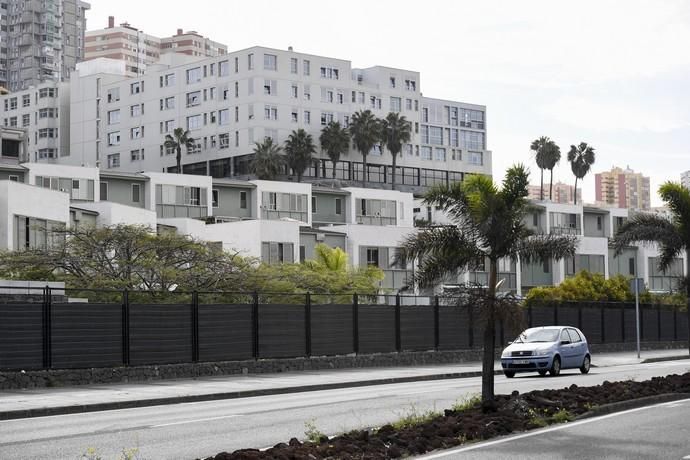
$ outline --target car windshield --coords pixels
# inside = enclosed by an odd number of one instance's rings
[[[531,330],[527,330],[522,332],[514,342],[528,343],[547,342],[552,342],[556,341],[559,335],[560,331],[559,329],[535,329]]]

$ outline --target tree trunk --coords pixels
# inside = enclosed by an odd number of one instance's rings
[[[363,170],[362,181],[363,187],[366,187],[367,179],[367,154],[362,154],[363,160]]]
[[[544,198],[543,187],[543,168],[540,168],[540,177],[541,175],[540,182],[540,199],[542,202]]]
[[[391,185],[391,189],[395,191],[396,179],[396,174],[397,158],[397,154],[392,154],[392,166]]]
[[[552,201],[552,195],[553,177],[553,168],[551,168],[550,171],[550,183],[549,196],[549,200]]]
[[[687,301],[686,308],[687,319],[688,337],[688,349],[690,355],[690,250],[686,250],[686,298],[687,296],[686,303]]]
[[[578,177],[576,176],[575,184],[574,189],[574,204],[577,205],[577,187]]]
[[[332,164],[332,179],[335,179],[336,177],[336,161],[335,161],[332,159],[331,158]]]
[[[487,310],[485,317],[486,323],[484,328],[483,341],[482,376],[482,405],[485,409],[491,406],[494,400],[494,364],[495,342],[495,320],[494,301],[496,289],[497,277],[497,260],[490,260],[489,275],[486,306]]]
[[[182,173],[181,168],[181,147],[178,146],[176,150],[176,155],[177,169],[177,173],[180,174]]]
[[[299,172],[297,174],[298,183],[300,183],[302,179],[302,174],[303,173]]]

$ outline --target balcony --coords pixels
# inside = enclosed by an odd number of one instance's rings
[[[279,220],[284,218],[288,218],[296,220],[302,222],[307,222],[307,212],[295,211],[275,210],[262,208],[261,211],[261,218],[268,220]]]
[[[581,235],[581,228],[576,226],[552,226],[550,229],[550,233],[556,235]]]
[[[407,285],[408,281],[411,281],[413,273],[412,270],[404,270],[384,269],[384,278],[381,282],[381,287],[385,289],[399,289]]]
[[[208,215],[208,210],[206,206],[191,206],[167,204],[158,204],[156,206],[157,218],[206,218]]]
[[[378,226],[396,225],[396,217],[372,216],[367,216],[357,215],[356,218],[356,223],[358,224]]]
[[[516,273],[510,272],[498,272],[498,278],[499,282],[501,279],[506,280],[501,285],[499,289],[500,292],[517,291],[517,280]],[[469,283],[484,286],[488,286],[488,272],[475,271],[473,272],[469,272]]]

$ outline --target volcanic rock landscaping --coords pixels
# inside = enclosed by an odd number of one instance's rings
[[[402,421],[370,430],[357,430],[330,438],[315,432],[310,433],[311,441],[302,442],[295,438],[266,450],[247,449],[220,453],[205,460],[292,459],[296,460],[343,459],[367,459],[372,460],[398,458],[419,455],[433,450],[451,448],[459,445],[573,420],[574,418],[586,416],[609,404],[653,396],[673,394],[690,394],[690,372],[682,375],[672,375],[641,382],[632,381],[608,382],[593,387],[579,387],[575,385],[556,390],[541,390],[520,394],[516,391],[509,395],[496,395],[496,405],[482,408],[479,399],[470,400],[440,414],[419,414]]]

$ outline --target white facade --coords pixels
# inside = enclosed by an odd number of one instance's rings
[[[686,171],[681,173],[681,184],[688,189],[690,189],[690,170]]]

